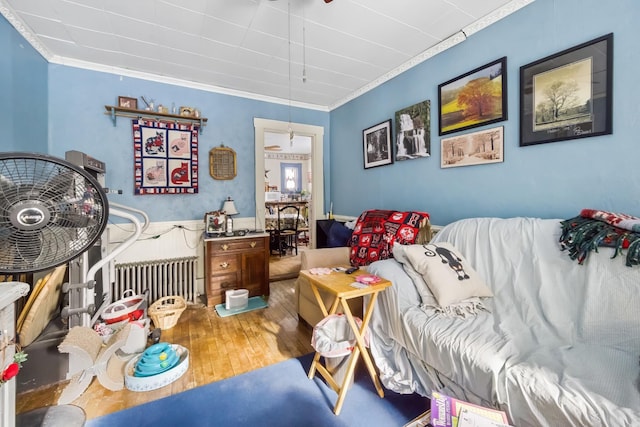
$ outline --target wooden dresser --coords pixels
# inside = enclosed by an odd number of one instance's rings
[[[236,289],[247,289],[250,296],[269,295],[269,233],[252,233],[245,236],[224,237],[204,238],[205,250],[205,293],[208,307],[225,302],[225,291]]]

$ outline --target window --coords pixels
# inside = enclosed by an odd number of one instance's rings
[[[289,193],[300,193],[302,188],[301,178],[302,166],[300,163],[281,163],[281,184],[282,192]]]

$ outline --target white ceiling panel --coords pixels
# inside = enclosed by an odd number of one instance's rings
[[[38,28],[38,35],[56,39],[67,40],[70,38],[70,34],[68,33],[64,24],[58,20],[46,18],[37,15],[25,14],[24,17],[24,21],[29,28]]]
[[[94,69],[162,80],[218,90],[229,90],[246,96],[326,110],[339,106],[425,59],[432,53],[453,45],[448,38],[468,27],[472,33],[525,6],[535,0],[334,0],[327,3],[322,0],[0,0],[0,11],[49,61]],[[303,67],[306,71],[307,83],[302,82]]]

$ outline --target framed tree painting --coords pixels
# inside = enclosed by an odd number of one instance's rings
[[[461,75],[438,86],[439,118],[439,135],[443,135],[506,120],[507,116],[507,90],[506,57],[499,59]]]
[[[393,163],[391,140],[391,119],[378,124],[367,129],[363,130],[364,169],[386,165]]]
[[[504,129],[502,125],[494,128],[480,130],[475,132],[444,138],[441,141],[441,168],[446,168],[504,162]]]
[[[612,133],[613,34],[609,34],[520,67],[520,147],[544,143],[588,137]]]
[[[430,101],[428,100],[422,102],[400,110],[395,113],[396,132],[396,152],[395,160],[399,161],[426,157],[430,157]]]

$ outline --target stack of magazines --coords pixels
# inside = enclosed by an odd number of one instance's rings
[[[430,403],[430,410],[422,414],[403,427],[511,427],[508,422],[508,419],[504,411],[488,408],[473,404],[436,392],[432,392]]]

